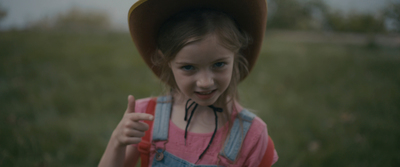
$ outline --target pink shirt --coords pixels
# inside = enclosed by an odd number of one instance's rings
[[[235,162],[231,162],[223,156],[219,156],[220,160],[219,165],[225,166],[240,167],[244,166],[255,167],[259,165],[264,154],[267,148],[268,137],[268,133],[266,125],[259,117],[255,117],[251,126],[244,140],[239,154]],[[185,144],[184,137],[185,131],[176,126],[171,120],[169,123],[168,142],[166,145],[166,151],[191,163],[195,163],[198,159],[199,156],[207,146],[213,133],[198,133],[188,132],[186,142],[186,147]],[[219,128],[211,145],[201,160],[196,164],[207,165],[216,165],[218,161],[218,156],[223,146],[225,139],[225,134],[227,130],[228,123],[223,128]],[[144,99],[140,99],[136,101],[135,112],[140,113],[145,113],[150,98],[146,98]],[[150,167],[154,158],[155,152],[154,146],[152,146],[150,156]],[[156,142],[157,148],[164,148],[164,141]],[[275,150],[273,164],[277,161],[278,157]],[[240,105],[236,105],[236,109],[240,111],[243,109]]]

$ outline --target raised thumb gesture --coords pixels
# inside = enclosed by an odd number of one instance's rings
[[[144,120],[152,120],[153,116],[149,114],[143,113],[135,113],[135,99],[132,95],[128,95],[128,105],[123,117],[116,128],[115,129],[112,135],[112,138],[118,146],[126,146],[132,144],[137,144],[141,141],[141,137],[143,137],[145,133],[149,128],[149,126],[145,123],[141,121]]]

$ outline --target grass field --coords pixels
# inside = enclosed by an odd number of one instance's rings
[[[280,158],[275,166],[400,166],[400,47],[330,43],[318,43],[282,40],[277,35],[266,39],[259,61],[250,75],[240,86],[241,101],[244,106],[251,109],[268,124],[269,133],[274,140]],[[137,98],[160,95],[163,88],[138,55],[128,33],[90,33],[0,32],[0,166],[96,166],[104,150],[110,135],[122,116],[127,104],[127,95],[132,94]]]

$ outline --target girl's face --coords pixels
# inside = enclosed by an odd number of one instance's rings
[[[190,98],[200,105],[205,106],[211,105],[215,103],[220,95],[226,90],[231,80],[235,53],[220,45],[218,38],[214,35],[207,35],[204,39],[188,44],[179,51],[174,59],[170,63],[171,68],[177,85],[181,93],[188,99]]]

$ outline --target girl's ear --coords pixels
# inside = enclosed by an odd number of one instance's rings
[[[164,57],[163,52],[162,54],[161,50],[157,49],[157,53],[160,57]]]
[[[157,48],[157,54],[163,59],[164,59],[164,55],[159,48],[158,50]],[[169,61],[168,65],[170,69],[171,67],[171,65]]]
[[[164,55],[161,51],[161,50],[158,49],[157,52],[158,55],[164,59]],[[170,61],[168,64],[169,68],[171,68]]]

